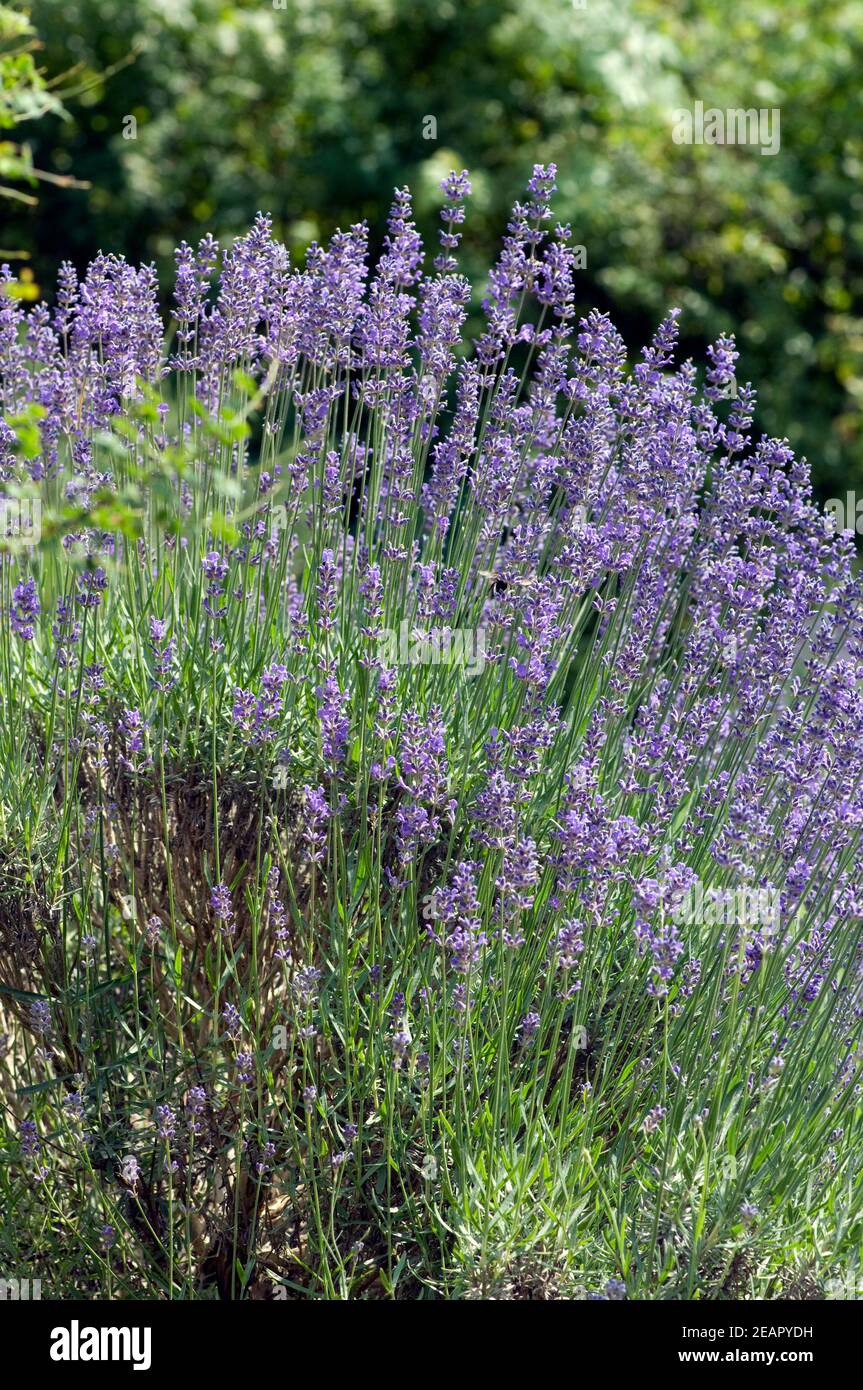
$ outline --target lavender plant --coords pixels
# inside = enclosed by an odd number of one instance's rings
[[[264,215],[231,247],[181,245],[167,341],[152,269],[100,254],[81,280],[64,266],[53,309],[0,295],[0,472],[5,539],[0,570],[0,953],[3,1261],[39,1274],[47,1297],[260,1298],[779,1298],[859,1269],[862,1231],[860,1075],[863,605],[850,534],[835,534],[812,502],[807,469],[780,439],[751,440],[755,391],[735,383],[734,340],[713,347],[701,385],[693,363],[673,364],[678,315],[670,313],[633,366],[605,314],[576,319],[569,228],[551,225],[555,167],[536,167],[489,278],[480,333],[465,343],[471,289],[457,268],[469,183],[466,172],[445,179],[440,251],[428,266],[405,189],[397,191],[382,255],[369,269],[365,225],[354,225],[293,268]]]

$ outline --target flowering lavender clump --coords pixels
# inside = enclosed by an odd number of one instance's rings
[[[396,1070],[400,1069],[407,1058],[411,1042],[411,1034],[405,1023],[401,1022],[391,1032],[390,1042],[392,1050],[393,1065]]]
[[[30,1120],[23,1120],[19,1128],[21,1151],[23,1155],[30,1157],[38,1155],[41,1150],[41,1146],[35,1121]]]
[[[63,1099],[63,1108],[68,1118],[72,1121],[77,1123],[83,1121],[85,1117],[85,1111],[83,1098],[79,1090],[74,1092],[68,1092]]]
[[[160,1138],[169,1141],[175,1137],[176,1131],[176,1114],[169,1104],[161,1104],[156,1107],[155,1115],[156,1131]]]
[[[234,1004],[229,1002],[224,1005],[222,1012],[222,1018],[226,1032],[229,1037],[234,1038],[239,1035],[241,1028],[241,1019],[239,1011]]]
[[[0,821],[0,1118],[13,1164],[52,1180],[49,1229],[26,1181],[7,1183],[24,1251],[59,1241],[57,1269],[81,1269],[107,1298],[119,1292],[105,1248],[122,1248],[123,1295],[264,1297],[271,1269],[303,1297],[447,1296],[525,1286],[513,1252],[530,1252],[537,1287],[604,1300],[727,1298],[727,1272],[745,1244],[748,1291],[779,1297],[788,1268],[850,1265],[862,1221],[860,1100],[863,1093],[863,584],[850,533],[838,532],[816,506],[808,471],[784,440],[759,437],[743,349],[723,335],[699,365],[679,360],[680,314],[671,310],[633,358],[606,313],[578,313],[577,248],[554,216],[555,166],[537,165],[512,213],[480,304],[458,263],[471,236],[471,179],[455,170],[442,183],[440,245],[426,255],[407,188],[398,189],[380,241],[359,221],[294,259],[263,212],[233,244],[180,245],[168,325],[153,270],[102,254],[81,274],[65,264],[52,301],[29,303],[0,271],[0,489],[38,491],[45,523],[41,546],[0,551],[3,793]],[[609,1212],[625,1237],[626,1265],[609,1244]],[[113,1236],[81,1243],[105,1216]]]
[[[201,1133],[201,1117],[205,1112],[208,1099],[206,1089],[200,1085],[193,1085],[189,1090],[184,1103],[184,1111],[187,1128],[190,1134],[197,1136]]]
[[[213,887],[210,900],[213,913],[220,925],[223,932],[229,934],[233,932],[235,915],[229,888],[222,882]]]
[[[150,622],[150,647],[152,667],[152,686],[163,694],[171,690],[176,682],[176,677],[172,669],[177,647],[175,639],[167,637],[169,625],[167,621],[151,617]]]
[[[291,983],[294,996],[300,1006],[305,1009],[310,1008],[315,1000],[322,971],[316,967],[312,966],[306,966],[296,970]]]
[[[13,589],[10,615],[12,631],[19,637],[26,641],[32,641],[35,634],[35,621],[39,616],[41,609],[34,579],[30,578],[18,582]]]
[[[51,1036],[54,1030],[50,1005],[45,1001],[39,1000],[31,1003],[29,1009],[30,1026],[34,1032],[46,1038]]]
[[[526,1045],[533,1040],[540,1028],[541,1024],[541,1015],[535,1011],[531,1011],[524,1015],[520,1022],[517,1035],[522,1044]]]
[[[218,606],[223,594],[224,581],[229,569],[229,563],[216,551],[211,551],[201,560],[201,567],[204,575],[208,582],[203,604],[204,609],[214,620],[223,618],[227,612],[227,606]]]
[[[87,609],[99,608],[101,601],[101,597],[107,588],[107,577],[103,568],[98,567],[78,575],[76,600],[80,607]]]
[[[642,1128],[646,1134],[650,1134],[658,1129],[667,1112],[667,1108],[657,1104],[648,1113],[642,1123]]]
[[[438,234],[443,251],[435,258],[435,269],[442,273],[454,271],[458,267],[453,253],[457,250],[461,237],[461,232],[455,232],[453,228],[463,226],[465,219],[465,209],[464,202],[472,192],[468,171],[464,170],[460,173],[452,172],[444,179],[441,186],[444,194],[444,206],[440,214],[446,229]]]
[[[306,785],[304,789],[305,807],[305,823],[303,836],[311,862],[319,866],[323,863],[326,841],[326,824],[332,813],[326,799],[323,787],[319,785],[316,789]]]
[[[154,948],[158,946],[163,926],[161,919],[157,914],[153,914],[148,918],[145,929],[145,939],[147,944],[150,948]]]
[[[146,762],[145,741],[148,725],[139,710],[128,709],[123,712],[118,724],[118,729],[124,749],[120,754],[120,763],[130,772],[138,772]]]
[[[288,670],[284,665],[276,663],[263,672],[261,680],[262,694],[256,697],[252,692],[237,688],[234,694],[233,717],[239,729],[253,742],[267,742],[275,736],[276,726],[284,707],[283,688],[288,678]]]
[[[141,1175],[141,1169],[140,1164],[136,1156],[132,1155],[128,1155],[122,1159],[120,1167],[120,1175],[122,1180],[130,1189],[135,1190]]]

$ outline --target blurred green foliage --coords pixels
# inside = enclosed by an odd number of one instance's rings
[[[93,82],[74,107],[74,123],[42,123],[32,136],[34,151],[46,168],[91,180],[90,192],[52,187],[12,218],[20,245],[32,245],[37,274],[48,286],[62,257],[82,263],[99,248],[156,260],[167,283],[173,245],[212,229],[223,238],[245,230],[258,207],[273,212],[277,230],[295,249],[365,216],[379,239],[393,186],[411,184],[423,230],[434,236],[438,180],[449,167],[469,167],[474,183],[463,260],[481,298],[483,274],[533,162],[558,162],[558,211],[588,252],[579,301],[608,309],[630,342],[646,338],[667,305],[683,306],[685,351],[696,354],[722,331],[735,331],[741,352],[740,376],[760,386],[760,422],[811,458],[823,496],[863,478],[861,418],[863,391],[863,120],[863,2],[853,0],[585,0],[444,0],[33,0],[49,71],[80,63]],[[671,113],[698,100],[712,107],[779,107],[782,147],[773,158],[745,146],[675,145]],[[97,78],[138,48],[137,60],[113,78]],[[433,116],[437,139],[425,139]]]
[[[39,42],[27,11],[0,4],[0,132],[5,132],[0,141],[0,198],[17,200],[31,206],[36,199],[19,185],[35,185],[38,173],[33,164],[30,146],[7,138],[5,133],[14,130],[16,126],[36,120],[48,113],[63,114],[62,104],[50,89],[33,56]]]

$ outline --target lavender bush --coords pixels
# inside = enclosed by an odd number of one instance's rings
[[[733,340],[711,349],[703,386],[692,363],[673,367],[677,315],[671,312],[631,370],[614,326],[598,311],[576,322],[569,229],[551,224],[554,167],[536,167],[489,278],[483,324],[468,348],[469,285],[457,270],[468,175],[445,180],[441,248],[428,267],[405,189],[397,192],[381,259],[368,269],[365,226],[356,224],[293,268],[264,215],[232,248],[181,245],[167,346],[153,271],[100,255],[81,280],[65,266],[52,309],[0,295],[2,578],[0,638],[0,1004],[3,1020],[3,1264],[41,1277],[45,1297],[264,1298],[786,1298],[856,1276],[863,1234],[860,1083],[863,607],[851,536],[834,533],[812,503],[807,469],[779,439],[750,440],[755,392],[736,383]]]

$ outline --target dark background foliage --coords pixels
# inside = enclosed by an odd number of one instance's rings
[[[584,0],[373,0],[34,0],[31,17],[45,44],[40,60],[48,74],[77,69],[85,90],[67,103],[70,121],[48,116],[26,129],[35,166],[90,182],[91,188],[41,186],[37,207],[7,204],[3,246],[27,248],[35,283],[48,295],[61,258],[83,264],[99,248],[155,261],[167,286],[174,244],[212,229],[224,239],[244,230],[259,207],[272,212],[277,231],[299,255],[311,240],[364,217],[379,241],[394,186],[411,185],[423,231],[434,236],[439,178],[451,167],[469,167],[476,191],[469,207],[463,259],[478,300],[509,211],[537,160],[559,164],[557,210],[587,251],[579,302],[608,309],[631,345],[645,340],[668,305],[683,307],[684,352],[698,355],[723,330],[738,335],[740,377],[759,385],[761,425],[810,457],[823,498],[863,481],[860,408],[863,391],[863,189],[863,3],[846,0]],[[672,111],[698,100],[715,107],[779,107],[782,149],[772,158],[746,146],[676,146],[671,137]]]

